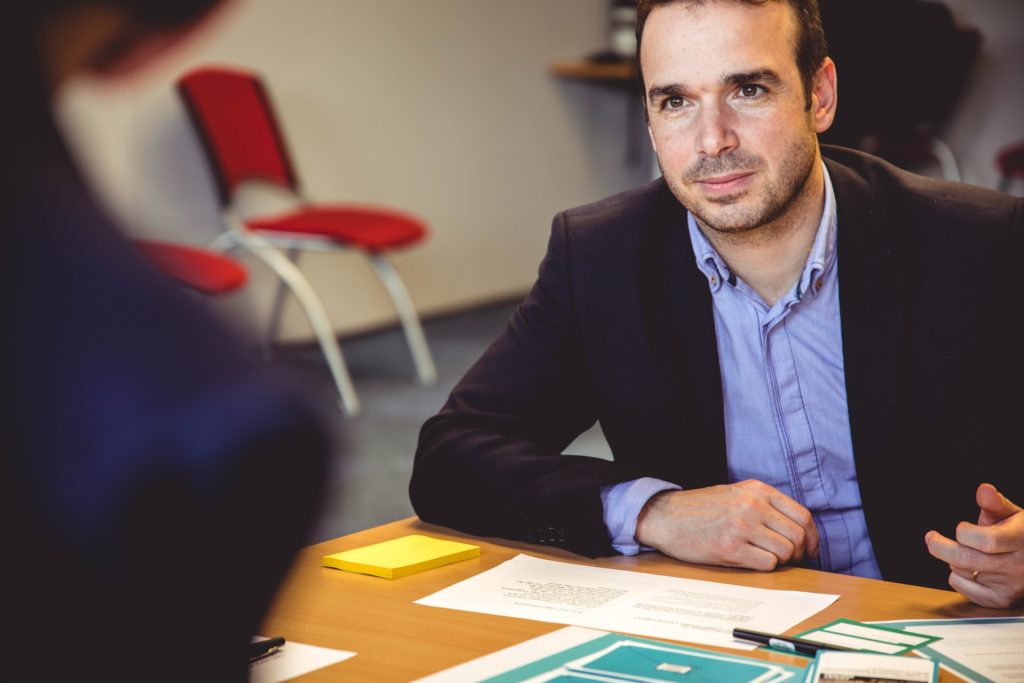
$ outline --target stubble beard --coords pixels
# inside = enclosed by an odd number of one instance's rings
[[[665,176],[672,192],[704,229],[725,237],[742,235],[770,226],[792,209],[802,194],[812,173],[817,155],[817,139],[812,130],[793,143],[785,155],[778,174],[763,185],[757,201],[744,206],[739,202],[749,193],[744,191],[712,198],[697,195],[696,184],[700,179],[747,171],[762,172],[768,167],[765,158],[738,150],[722,156],[700,158],[678,177]]]

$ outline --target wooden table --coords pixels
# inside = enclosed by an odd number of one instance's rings
[[[957,593],[789,567],[768,573],[683,564],[656,553],[591,560],[561,550],[503,540],[472,537],[409,518],[308,547],[300,553],[260,632],[265,635],[282,635],[291,641],[357,652],[357,657],[302,677],[302,681],[409,681],[562,627],[554,624],[416,605],[413,601],[495,566],[521,552],[547,559],[757,587],[839,594],[840,599],[787,633],[795,633],[841,618],[865,620],[1007,616],[1005,612],[974,606]],[[480,544],[481,557],[394,580],[355,574],[321,567],[321,556],[410,534],[417,533]],[[804,664],[807,659],[758,650],[750,655],[792,664]],[[943,671],[940,681],[956,681],[960,678]]]

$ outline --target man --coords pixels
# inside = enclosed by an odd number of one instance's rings
[[[1024,513],[1009,500],[1024,498],[1020,483],[1009,476],[1021,446],[1014,426],[1023,367],[1007,319],[1016,306],[1015,264],[1024,228],[1023,203],[989,191],[916,177],[863,154],[834,148],[823,163],[816,138],[837,114],[837,68],[827,57],[815,0],[643,0],[638,6],[638,39],[649,133],[665,177],[644,187],[558,215],[538,281],[503,333],[454,390],[445,408],[423,427],[410,489],[421,518],[465,530],[558,545],[588,555],[656,549],[684,561],[768,570],[789,563],[909,583],[948,584],[979,604],[1006,608],[1024,596]],[[614,454],[614,462],[561,454],[566,445],[598,419]],[[1008,499],[983,481],[1007,487]]]
[[[0,519],[5,556],[0,575],[4,680],[245,681],[248,677],[247,645],[318,509],[328,450],[326,431],[291,380],[246,354],[243,343],[176,285],[151,269],[93,200],[61,142],[50,113],[50,100],[73,74],[116,75],[146,61],[154,51],[179,39],[216,3],[206,0],[106,0],[39,0],[10,11],[0,60],[7,68],[2,182],[0,272],[5,298],[0,363],[5,406],[0,421]]]

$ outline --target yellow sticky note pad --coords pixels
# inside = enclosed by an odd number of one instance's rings
[[[322,560],[323,566],[392,579],[405,576],[447,564],[480,556],[479,546],[418,535],[409,535],[403,537],[326,556]]]

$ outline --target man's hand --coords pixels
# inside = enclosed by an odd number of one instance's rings
[[[687,562],[770,571],[787,562],[799,562],[806,556],[817,557],[819,545],[818,534],[810,512],[804,507],[771,486],[755,480],[748,480],[735,484],[714,486],[700,489],[662,492],[652,497],[642,509],[637,521],[636,538],[641,544],[656,548],[665,554]]]
[[[955,542],[934,530],[926,534],[925,541],[931,554],[950,565],[949,585],[970,600],[982,606],[998,608],[1009,608],[1024,598],[1024,510],[1001,495],[992,484],[982,483],[977,490],[976,498],[980,511],[978,525],[963,521],[957,526]]]

